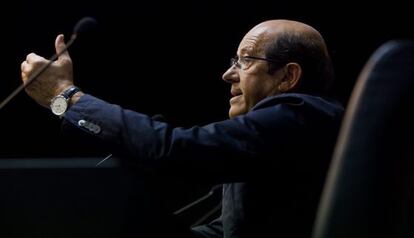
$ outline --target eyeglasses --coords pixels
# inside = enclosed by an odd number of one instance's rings
[[[236,56],[230,59],[230,67],[231,67],[235,66],[236,68],[243,69],[243,70],[248,68],[249,64],[252,60],[260,60],[275,63],[280,63],[275,60],[270,59],[266,58],[257,57],[251,56],[242,56],[240,57]]]

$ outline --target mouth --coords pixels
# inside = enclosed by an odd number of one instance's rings
[[[233,87],[232,87],[230,92],[231,96],[230,100],[230,104],[235,103],[240,99],[243,93],[240,89],[241,88],[236,87],[235,88],[233,84]]]
[[[232,93],[234,92],[231,93],[232,97],[230,99],[230,104],[237,102],[242,96],[242,95],[241,91],[240,93]]]
[[[231,95],[234,97],[242,95],[242,92],[239,90],[231,90]]]

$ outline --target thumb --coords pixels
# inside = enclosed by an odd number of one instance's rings
[[[70,56],[67,50],[66,49],[66,45],[64,41],[64,36],[63,34],[59,34],[56,39],[55,42],[55,44],[56,54],[60,54],[60,52],[64,51],[58,58],[58,60],[71,60]]]

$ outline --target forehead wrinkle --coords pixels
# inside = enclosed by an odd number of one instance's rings
[[[247,53],[254,54],[259,54],[263,52],[265,46],[264,42],[266,42],[265,38],[266,40],[267,35],[265,31],[261,31],[255,34],[247,34],[244,38],[240,46],[240,55],[249,54]]]

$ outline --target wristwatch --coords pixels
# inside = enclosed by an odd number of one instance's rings
[[[71,87],[65,90],[60,94],[53,98],[51,101],[50,107],[53,114],[54,113],[56,115],[61,116],[66,112],[69,107],[69,101],[70,99],[75,93],[80,91],[80,89],[79,88],[75,86],[71,86]]]

